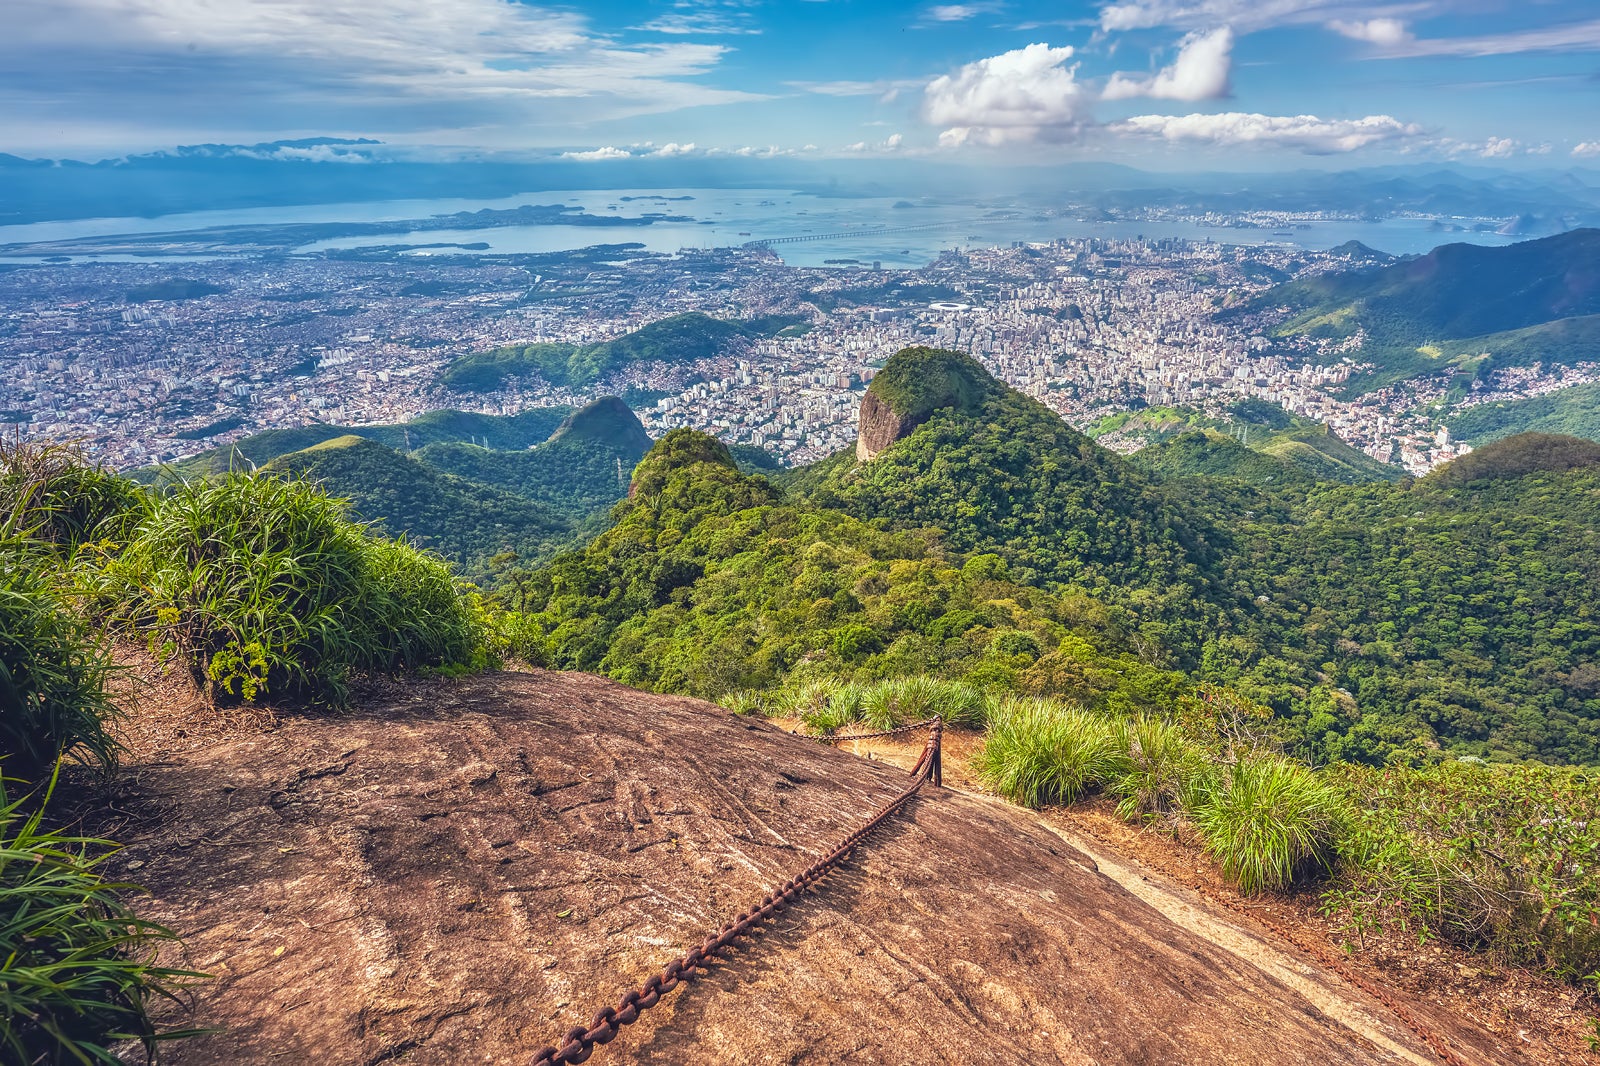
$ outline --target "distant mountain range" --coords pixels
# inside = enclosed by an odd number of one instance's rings
[[[1581,229],[1551,237],[1495,248],[1463,244],[1444,245],[1423,256],[1370,269],[1305,278],[1272,289],[1249,303],[1249,312],[1288,307],[1293,315],[1273,332],[1280,338],[1344,339],[1363,331],[1366,343],[1354,357],[1377,366],[1351,383],[1353,391],[1369,390],[1420,375],[1445,371],[1456,375],[1458,390],[1498,368],[1536,364],[1566,364],[1595,359],[1600,351],[1600,229]]]

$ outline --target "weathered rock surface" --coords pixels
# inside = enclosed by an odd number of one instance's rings
[[[821,853],[904,785],[904,773],[695,701],[640,693],[593,677],[532,672],[404,686],[342,714],[296,716],[191,749],[134,753],[118,804],[119,868],[152,889],[141,910],[187,936],[186,964],[217,975],[195,992],[192,1011],[166,1006],[166,1023],[217,1027],[216,1033],[170,1046],[170,1064],[522,1063]],[[1433,1061],[1420,1041],[1379,1004],[1279,948],[1245,951],[1133,894],[1025,810],[947,790],[924,794],[837,873],[729,962],[670,996],[591,1060],[598,1063],[1366,1064]],[[1474,1029],[1437,1017],[1469,1063],[1518,1062]]]
[[[916,419],[896,413],[892,406],[873,392],[868,390],[860,406],[857,445],[856,450],[858,461],[866,462],[875,458],[894,443],[910,434],[926,417]]]

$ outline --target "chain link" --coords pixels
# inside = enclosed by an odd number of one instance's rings
[[[728,953],[736,941],[748,935],[797,900],[802,892],[824,878],[881,825],[907,805],[925,783],[941,784],[941,720],[936,718],[915,725],[932,727],[917,765],[911,770],[912,782],[868,820],[825,855],[764,897],[756,907],[743,911],[700,944],[669,963],[637,989],[624,995],[615,1007],[606,1006],[597,1011],[588,1027],[574,1026],[565,1035],[560,1047],[548,1046],[535,1053],[531,1066],[585,1063],[596,1046],[607,1044],[676,986],[691,981]]]
[[[587,1062],[595,1047],[607,1044],[675,988],[695,979],[729,952],[734,944],[783,911],[842,862],[881,825],[905,807],[925,783],[942,785],[942,719],[937,716],[886,731],[852,736],[815,738],[830,743],[894,736],[927,727],[930,732],[919,759],[911,771],[912,782],[833,849],[763,898],[757,906],[743,911],[700,944],[670,962],[637,989],[624,995],[615,1007],[606,1006],[597,1011],[588,1027],[574,1026],[565,1035],[560,1047],[547,1046],[536,1053],[530,1066],[554,1066]],[[1362,977],[1330,952],[1225,898],[1224,905],[1243,913],[1290,941],[1318,956],[1320,962],[1343,979],[1377,999],[1429,1047],[1446,1066],[1469,1066],[1443,1037],[1426,1025],[1394,994]]]

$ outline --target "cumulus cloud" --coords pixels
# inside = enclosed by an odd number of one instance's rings
[[[882,142],[874,142],[860,141],[844,146],[842,151],[852,154],[888,154],[896,152],[902,148],[904,139],[902,134],[896,133],[891,135]]]
[[[560,158],[581,161],[604,161],[626,159],[633,158],[632,153],[625,149],[612,146],[604,146],[592,150],[580,151],[569,151],[561,153]]]
[[[300,162],[366,164],[373,162],[373,157],[362,151],[354,151],[337,144],[320,143],[316,144],[288,144],[282,145],[229,147],[223,154],[235,157],[286,162]]]
[[[1327,23],[1327,28],[1346,37],[1386,47],[1393,47],[1410,40],[1412,36],[1405,22],[1394,18],[1373,18],[1365,20],[1334,20]]]
[[[1196,114],[1181,116],[1149,115],[1132,117],[1107,127],[1115,132],[1176,142],[1191,142],[1219,146],[1263,145],[1293,148],[1315,154],[1343,153],[1382,143],[1402,143],[1423,135],[1421,128],[1386,115],[1375,115],[1357,119],[1324,119],[1313,115],[1281,116],[1247,113]]]
[[[969,142],[993,145],[1042,140],[1069,140],[1077,137],[1093,103],[1093,94],[1076,80],[1077,65],[1067,65],[1075,50],[1038,43],[964,65],[956,73],[935,78],[924,90],[923,115],[929,123],[941,127],[940,144],[951,147]]]
[[[1515,154],[1520,146],[1516,140],[1508,138],[1490,137],[1480,149],[1479,154],[1485,158],[1507,158]]]
[[[1216,99],[1227,96],[1230,91],[1231,51],[1235,36],[1228,26],[1206,33],[1191,33],[1181,41],[1178,55],[1173,63],[1150,76],[1141,78],[1120,73],[1113,75],[1100,94],[1103,99],[1114,100],[1142,97],[1188,101]]]
[[[696,150],[696,144],[692,142],[682,144],[675,142],[670,142],[654,150],[651,155],[659,157],[669,157],[693,154]]]
[[[1573,147],[1570,154],[1576,158],[1591,158],[1600,157],[1600,141],[1593,142],[1581,142]]]

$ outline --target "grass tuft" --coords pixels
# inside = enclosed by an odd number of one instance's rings
[[[112,1054],[110,1045],[127,1040],[138,1041],[152,1060],[159,1041],[189,1034],[157,1032],[147,1009],[152,996],[173,996],[182,984],[204,975],[156,966],[155,948],[174,937],[166,928],[137,918],[122,900],[135,886],[106,881],[96,869],[114,846],[105,841],[68,835],[43,827],[40,810],[25,815],[21,800],[8,802],[0,791],[0,1062],[114,1064],[123,1061]]]
[[[989,731],[975,764],[983,783],[1007,799],[1031,808],[1075,802],[1085,791],[1112,780],[1127,772],[1126,731],[1117,725],[1073,707],[1049,700],[1008,698],[995,701],[989,709]]]
[[[86,543],[104,539],[121,540],[142,515],[147,501],[144,492],[134,483],[97,464],[73,446],[0,441],[0,523],[19,534],[48,545],[67,556]]]
[[[51,576],[58,565],[49,548],[0,529],[0,773],[29,782],[47,774],[64,753],[108,771],[116,767],[117,746],[103,725],[115,712],[103,689],[110,665],[104,648],[97,643],[84,620],[62,602]]]
[[[381,539],[350,519],[346,505],[307,483],[261,474],[233,473],[215,480],[180,484],[154,502],[122,554],[107,565],[96,599],[112,623],[147,635],[156,653],[181,657],[212,696],[250,701],[267,692],[293,697],[341,703],[351,671],[386,672],[422,667],[463,668],[483,658],[483,634],[442,560],[402,542]]]
[[[1125,820],[1143,819],[1148,820],[1171,819],[1181,807],[1188,791],[1203,772],[1205,765],[1203,753],[1188,740],[1179,726],[1158,718],[1138,717],[1127,725],[1129,769],[1109,784],[1108,791],[1120,798],[1116,813]]]
[[[1246,895],[1287,888],[1299,877],[1327,871],[1332,864],[1337,838],[1350,816],[1340,793],[1308,768],[1280,756],[1257,753],[1245,756],[1232,766],[1221,768],[1213,785],[1195,790],[1188,814],[1205,841],[1207,850],[1220,861],[1223,873]]]

